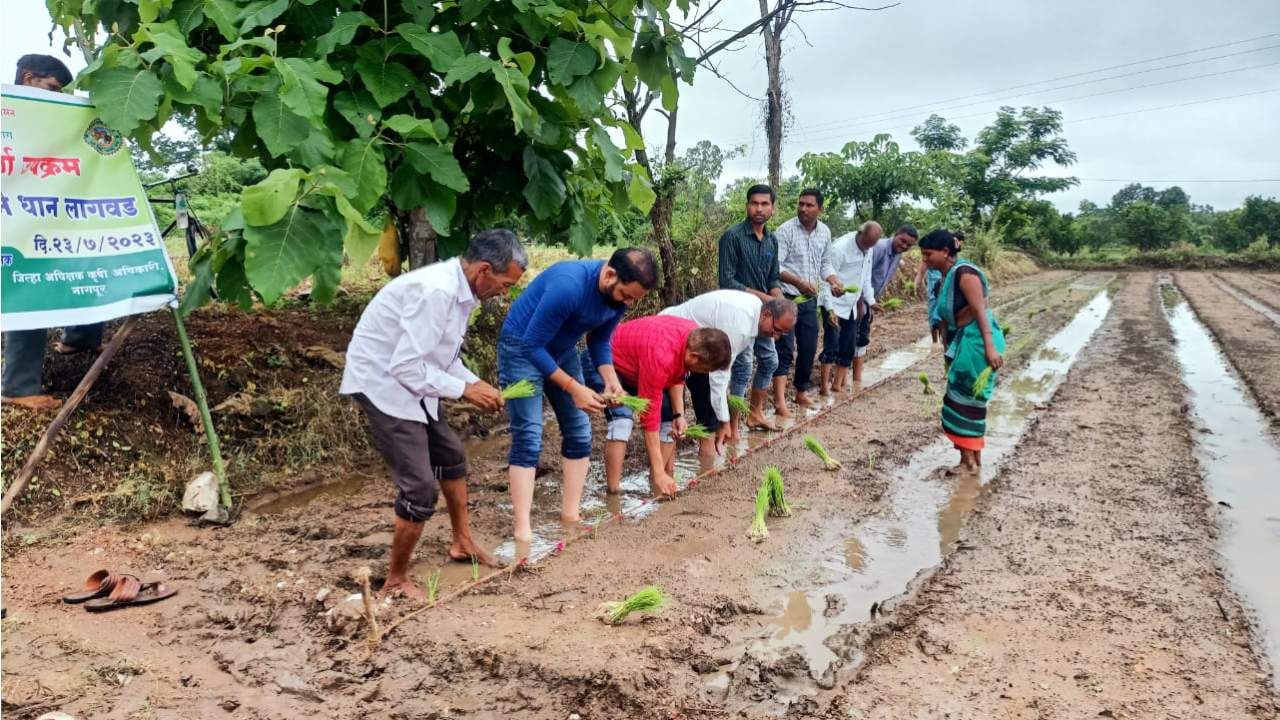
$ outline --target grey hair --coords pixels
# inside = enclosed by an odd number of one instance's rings
[[[764,302],[762,309],[769,312],[774,319],[797,315],[798,311],[797,305],[791,300],[784,298],[776,298],[776,297]]]
[[[868,232],[872,226],[881,230],[882,234],[883,232],[882,226],[878,222],[869,220],[863,223],[859,228],[859,232]]]
[[[489,262],[495,273],[506,273],[511,262],[515,262],[523,271],[528,268],[528,254],[514,232],[501,228],[482,231],[473,237],[464,256],[467,262]]]

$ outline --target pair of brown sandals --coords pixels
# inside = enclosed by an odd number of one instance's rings
[[[159,582],[151,582],[143,583],[138,577],[128,574],[117,574],[105,569],[94,573],[86,579],[83,590],[63,596],[63,602],[70,604],[78,604],[83,603],[86,610],[92,612],[103,612],[138,605],[144,605],[154,603],[176,595],[177,591]]]

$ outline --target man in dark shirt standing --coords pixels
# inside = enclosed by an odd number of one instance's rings
[[[719,239],[719,288],[746,291],[764,300],[782,297],[777,237],[766,226],[773,214],[776,195],[769,185],[759,184],[747,189],[746,220],[729,228]],[[750,395],[751,410],[747,422],[748,428],[777,429],[764,415],[763,407],[772,383],[772,375],[778,363],[774,339],[762,333],[756,340],[751,353],[744,351],[733,362],[733,376],[743,376],[749,373],[753,354],[755,366]],[[731,412],[731,425],[736,429],[738,417]]]

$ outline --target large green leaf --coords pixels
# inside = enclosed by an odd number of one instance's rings
[[[298,114],[311,119],[320,119],[324,112],[329,90],[317,80],[313,67],[301,58],[283,58],[276,57],[274,65],[281,78],[280,95],[285,105]]]
[[[535,129],[536,112],[529,101],[528,96],[530,90],[527,78],[517,69],[494,64],[493,73],[503,90],[512,114],[513,122],[516,129],[529,132]]]
[[[539,219],[546,219],[555,215],[560,209],[566,197],[566,186],[552,162],[541,156],[532,146],[526,146],[523,156],[523,164],[526,177],[528,181],[523,191],[524,196]]]
[[[353,267],[361,267],[366,263],[377,246],[381,235],[380,228],[372,224],[347,201],[346,197],[340,195],[335,198],[337,209],[347,222],[347,229],[344,239],[344,248],[346,256]]]
[[[412,166],[420,172],[430,175],[432,179],[444,186],[461,193],[469,190],[469,183],[467,178],[449,146],[420,142],[407,143],[404,149],[405,155]]]
[[[455,214],[457,196],[453,191],[429,181],[425,182],[426,190],[426,196],[421,206],[425,209],[434,230],[441,236],[450,236],[452,232],[452,220]]]
[[[402,64],[389,59],[379,44],[367,44],[358,51],[358,58],[355,68],[364,84],[380,107],[387,107],[408,94],[411,84],[416,82],[412,72]]]
[[[269,152],[274,156],[283,155],[307,138],[311,130],[310,122],[305,118],[291,111],[284,103],[279,95],[269,93],[260,96],[253,106],[252,113],[257,132]]]
[[[202,0],[178,0],[174,4],[169,17],[177,22],[184,35],[188,34],[201,25],[205,17]]]
[[[559,37],[553,40],[547,53],[548,77],[551,82],[562,85],[569,85],[575,77],[588,74],[594,70],[599,59],[597,52],[586,40],[570,40]]]
[[[351,43],[360,27],[378,28],[377,23],[365,13],[357,11],[349,11],[341,13],[335,18],[330,30],[317,39],[317,51],[320,57],[325,57],[338,47]]]
[[[172,65],[176,79],[187,91],[192,89],[198,76],[196,65],[206,58],[203,53],[188,46],[181,30],[175,21],[171,20],[163,23],[144,23],[135,37],[142,41],[150,41],[155,47],[142,53],[141,57],[149,62],[154,62],[162,57]]]
[[[252,29],[266,25],[272,22],[288,9],[290,0],[260,0],[249,4],[240,14],[239,18],[241,22],[239,29],[241,35],[248,34]]]
[[[648,213],[656,199],[656,194],[652,188],[646,173],[639,165],[631,164],[632,176],[628,188],[628,195],[633,205],[643,213]]]
[[[339,92],[334,99],[334,107],[354,128],[360,137],[367,138],[374,134],[377,128],[376,123],[381,119],[382,111],[375,100],[367,93],[361,90]]]
[[[276,223],[265,227],[248,227],[243,231],[246,242],[245,265],[247,280],[267,305],[274,304],[285,291],[295,286],[305,278],[327,267],[340,267],[344,229],[337,221],[320,211],[294,205],[286,215]]]
[[[468,81],[482,73],[492,71],[497,63],[491,58],[481,54],[471,54],[458,59],[449,69],[444,80],[446,87],[455,83]]]
[[[603,157],[605,164],[605,178],[611,182],[617,182],[623,180],[624,164],[625,160],[605,128],[598,124],[593,124],[590,135],[591,139]]]
[[[303,170],[294,168],[280,168],[274,170],[263,180],[257,184],[244,188],[241,193],[241,207],[245,220],[249,225],[260,226],[270,225],[281,220],[294,202],[302,179],[305,174]]]
[[[441,120],[429,120],[405,114],[397,114],[386,119],[383,125],[405,138],[425,137],[439,141],[443,141],[448,136],[448,126]]]
[[[104,69],[95,73],[92,81],[91,98],[105,124],[126,135],[131,134],[142,123],[156,117],[163,91],[163,86],[159,79],[148,69],[130,69],[121,67]]]
[[[362,213],[369,211],[387,191],[387,173],[382,141],[375,138],[353,140],[347,143],[342,156],[341,166],[356,183],[357,193],[351,200],[354,207]]]
[[[449,72],[454,63],[464,56],[465,51],[456,34],[452,31],[434,32],[422,25],[411,23],[404,23],[396,26],[395,31],[418,53],[429,60],[434,71],[441,74]]]

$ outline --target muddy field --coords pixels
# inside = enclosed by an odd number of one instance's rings
[[[779,436],[752,434],[730,465],[688,487],[697,461],[682,460],[684,492],[672,503],[646,503],[642,474],[629,478],[622,498],[604,499],[597,478],[587,512],[594,530],[540,523],[534,564],[488,575],[461,564],[441,565],[448,518],[429,522],[414,573],[422,581],[439,569],[443,603],[407,620],[371,649],[351,573],[364,565],[382,574],[391,523],[389,486],[380,467],[289,495],[259,498],[233,528],[200,530],[177,518],[134,527],[28,527],[4,540],[4,716],[29,719],[55,708],[79,717],[375,718],[1076,717],[1274,718],[1276,703],[1267,657],[1274,644],[1267,604],[1280,590],[1249,580],[1259,558],[1277,557],[1276,509],[1264,488],[1223,485],[1205,467],[1203,403],[1188,396],[1171,314],[1180,287],[1270,418],[1259,423],[1274,442],[1276,353],[1257,361],[1259,342],[1280,343],[1280,328],[1218,283],[1265,306],[1280,289],[1274,278],[1183,273],[1164,286],[1156,274],[1045,273],[994,289],[998,316],[1011,326],[1009,359],[992,407],[991,446],[981,475],[948,475],[952,451],[938,441],[936,397],[921,394],[920,371],[943,387],[940,353],[926,341],[918,304],[878,321],[864,389]],[[98,566],[133,571],[177,586],[179,597],[153,607],[92,616],[57,600]],[[502,434],[472,443],[474,521],[481,538],[509,555]],[[765,542],[747,539],[756,484],[768,465],[783,471],[794,514],[770,520]],[[665,588],[667,610],[613,628],[596,619],[598,605],[650,584]],[[845,465],[826,473],[801,442],[808,432]],[[550,464],[538,488],[537,505],[555,508],[556,468]],[[379,611],[384,627],[411,611],[394,604]]]

